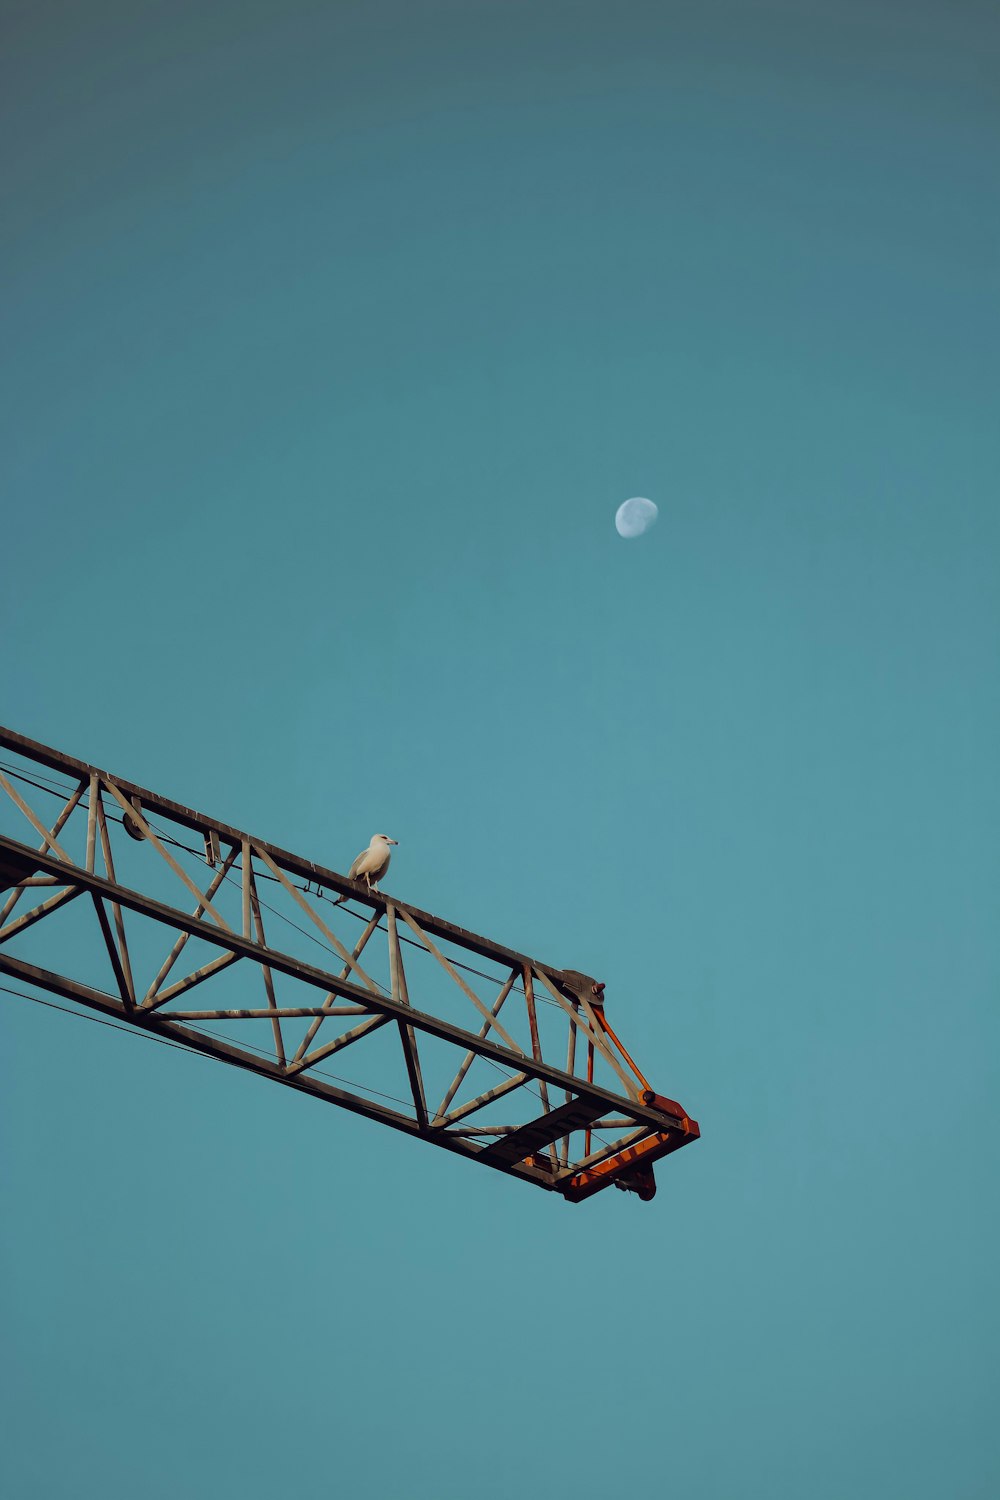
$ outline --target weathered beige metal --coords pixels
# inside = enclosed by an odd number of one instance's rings
[[[651,1162],[698,1137],[698,1127],[676,1103],[653,1093],[604,1018],[603,986],[575,970],[560,970],[453,924],[44,745],[0,728],[0,892],[9,892],[0,912],[0,972],[322,1099],[576,1201],[613,1183],[652,1197]],[[319,1066],[348,1049],[364,1081],[333,1078]],[[198,965],[167,985],[192,938],[203,948]],[[190,1009],[187,994],[210,983],[219,1000],[214,1008]],[[85,908],[96,918],[96,950],[83,927],[59,927]],[[54,892],[17,917],[20,900],[40,884]],[[299,951],[302,937],[337,962],[313,963]],[[51,823],[38,810],[45,796],[63,802]],[[490,1123],[490,1109],[502,1098],[503,1124]],[[265,1022],[271,1038],[266,1048],[253,1042]],[[355,942],[349,927],[360,920],[365,927]],[[24,842],[29,826],[41,843]],[[586,1058],[577,1069],[578,1038]]]

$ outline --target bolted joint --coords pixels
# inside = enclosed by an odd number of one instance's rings
[[[121,821],[124,831],[133,839],[137,841],[144,841],[146,836],[137,822],[126,813]],[[141,816],[142,812],[142,805],[139,797],[134,795],[128,798],[134,810]]]
[[[604,1004],[605,983],[596,981],[590,976],[578,971],[566,969],[561,972],[564,985],[574,999],[585,999],[591,1007],[602,1008]]]

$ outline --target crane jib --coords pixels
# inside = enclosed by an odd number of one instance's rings
[[[578,970],[557,968],[453,923],[8,729],[0,733],[0,973],[92,1011],[311,1095],[578,1203],[611,1184],[650,1199],[655,1191],[652,1164],[699,1137],[699,1128],[678,1103],[653,1091],[605,1017],[605,987]]]

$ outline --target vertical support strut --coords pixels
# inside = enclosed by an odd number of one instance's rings
[[[103,905],[99,904],[98,913],[117,979],[122,986],[123,998],[129,1007],[135,1007],[135,992],[125,932],[124,921],[120,904],[111,902],[117,937],[117,958],[114,950],[116,946],[106,928],[106,918],[103,913]],[[97,788],[96,812],[104,865],[109,880],[116,884],[116,876],[100,787]]]
[[[278,1016],[271,968],[263,963],[261,967],[268,1007],[274,1014],[271,1021],[277,1061],[281,1068],[287,1066],[280,1023]],[[250,876],[250,897],[255,935],[257,941],[262,948],[266,946],[256,882],[251,869]]]
[[[404,1058],[418,1123],[422,1131],[428,1129],[428,1114],[424,1087],[414,1029],[397,1017],[397,1022],[404,1054]],[[392,998],[403,1005],[410,1005],[397,928],[395,905],[387,902],[386,909],[388,931]]]

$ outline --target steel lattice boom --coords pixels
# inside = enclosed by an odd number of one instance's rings
[[[605,1018],[604,987],[578,971],[557,969],[443,920],[11,731],[0,730],[0,973],[358,1113],[576,1202],[614,1183],[649,1199],[655,1191],[652,1163],[698,1137],[698,1126],[678,1104],[652,1091]],[[208,984],[215,1004],[192,1009],[192,992]],[[330,1074],[330,1062],[358,1076]]]

